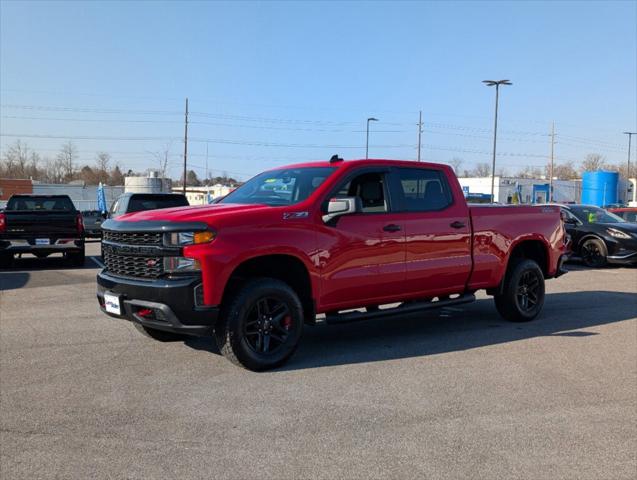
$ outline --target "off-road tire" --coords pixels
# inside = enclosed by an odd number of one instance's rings
[[[222,310],[220,317],[215,327],[215,339],[221,353],[234,364],[253,371],[262,371],[275,368],[286,362],[293,354],[298,346],[301,336],[304,322],[303,307],[297,294],[290,286],[280,280],[269,278],[259,278],[250,280],[240,287],[228,303]],[[250,344],[255,341],[254,335],[258,335],[259,341],[263,341],[261,334],[246,332],[248,325],[254,324],[253,315],[259,311],[257,303],[264,299],[277,302],[287,307],[286,325],[290,325],[284,341],[280,342],[272,352],[257,352],[255,347]],[[282,337],[276,329],[271,331]],[[255,328],[260,329],[265,325],[261,324]]]
[[[145,326],[138,323],[134,323],[135,328],[141,333],[145,336],[154,340],[161,342],[167,342],[180,341],[184,340],[189,337],[187,335],[171,332],[150,328]]]
[[[494,296],[496,308],[502,317],[509,321],[516,322],[526,322],[535,319],[540,313],[544,304],[545,292],[544,276],[542,270],[535,261],[527,259],[516,259],[509,267],[507,271],[502,292]],[[523,300],[526,295],[526,304]]]
[[[0,253],[0,268],[5,269],[7,269],[11,267],[13,262],[13,255],[11,254]]]
[[[67,253],[67,259],[71,264],[71,265],[80,267],[85,265],[85,251],[84,247],[81,251],[77,252],[71,252]]]

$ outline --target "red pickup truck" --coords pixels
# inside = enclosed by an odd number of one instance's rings
[[[510,321],[530,321],[540,313],[544,300],[544,280],[561,275],[568,246],[558,206],[468,206],[452,169],[446,165],[405,161],[377,160],[344,161],[336,156],[329,161],[286,166],[257,175],[215,205],[166,209],[129,214],[103,223],[104,270],[97,275],[99,304],[105,313],[134,322],[145,334],[162,341],[185,335],[214,335],[222,353],[234,363],[255,371],[281,366],[296,350],[304,325],[315,324],[320,313],[328,324],[414,312],[473,301],[476,290],[485,289],[493,296],[499,313]]]

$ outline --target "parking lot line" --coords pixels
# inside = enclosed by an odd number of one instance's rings
[[[104,268],[104,264],[96,257],[92,256],[89,257],[98,267],[103,268]]]

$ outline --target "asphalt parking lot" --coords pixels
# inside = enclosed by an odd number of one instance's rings
[[[307,328],[299,351],[283,369],[259,374],[238,369],[222,358],[208,338],[162,344],[140,335],[133,325],[101,315],[94,295],[97,266],[89,257],[84,268],[69,268],[59,259],[23,259],[12,270],[0,272],[0,311],[1,479],[68,478],[270,478],[425,478],[634,479],[637,472],[637,268],[611,268],[594,271],[575,266],[567,276],[548,282],[546,304],[541,319],[527,325],[502,322],[489,299],[482,295],[474,304],[433,313],[344,325]],[[90,253],[97,254],[97,245],[91,245]]]

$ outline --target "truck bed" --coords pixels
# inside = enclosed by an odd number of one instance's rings
[[[525,240],[533,240],[543,247],[546,254],[546,264],[541,266],[545,271],[545,276],[550,277],[555,275],[564,235],[559,206],[527,206],[469,205],[473,235],[472,240],[473,270],[469,280],[469,289],[491,288],[503,277],[510,253],[517,244]]]

